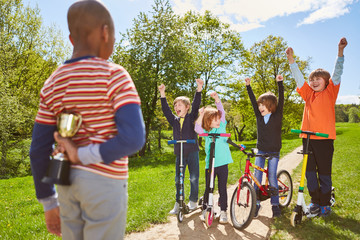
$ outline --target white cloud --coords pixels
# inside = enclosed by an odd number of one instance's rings
[[[210,10],[214,14],[222,19],[226,19],[231,24],[232,28],[243,32],[255,28],[264,27],[265,22],[272,18],[290,15],[296,13],[304,13],[308,14],[304,19],[300,20],[298,26],[306,24],[310,24],[341,16],[349,12],[349,6],[354,3],[358,2],[360,0],[250,0],[173,0],[173,8],[175,13],[179,14],[183,14],[189,10],[196,11],[202,13],[206,10]]]
[[[360,104],[359,96],[360,98],[360,96],[352,95],[347,95],[345,96],[338,96],[336,103],[337,104]]]

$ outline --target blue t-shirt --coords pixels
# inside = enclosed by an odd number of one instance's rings
[[[227,142],[227,138],[225,137],[218,137],[220,138],[216,138],[215,145],[215,160],[214,167],[218,167],[221,166],[226,165],[233,162],[229,146]],[[212,137],[205,137],[205,149],[206,157],[205,162],[206,160],[206,169],[210,168],[209,167],[210,145],[212,141]],[[226,133],[226,126],[227,122],[222,122],[222,120],[220,123],[220,127],[211,129],[209,132],[204,130],[204,133]]]

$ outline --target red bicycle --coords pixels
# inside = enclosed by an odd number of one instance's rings
[[[259,187],[259,199],[263,201],[271,197],[271,192],[268,179],[268,172],[267,168],[262,168],[250,162],[250,158],[261,157],[269,160],[274,155],[266,154],[257,154],[253,148],[250,153],[245,151],[245,146],[236,144],[229,139],[228,138],[228,143],[243,152],[247,156],[244,174],[239,178],[238,185],[234,191],[231,199],[230,214],[233,225],[235,228],[240,230],[246,228],[251,222],[255,214],[256,206],[256,201],[257,199],[255,190],[253,186],[253,182]],[[280,207],[287,207],[291,202],[293,190],[293,185],[291,177],[288,171],[284,170],[280,170],[277,174],[279,193],[279,203]],[[250,171],[250,167],[254,168],[261,171],[266,175],[265,183],[263,186]]]

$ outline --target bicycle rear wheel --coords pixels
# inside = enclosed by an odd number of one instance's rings
[[[291,177],[288,171],[284,170],[280,170],[277,175],[279,192],[279,205],[282,207],[287,207],[290,203],[292,198],[293,190],[293,185]]]
[[[248,182],[242,182],[239,194],[239,201],[237,201],[238,191],[239,186],[235,189],[231,199],[230,212],[231,219],[234,227],[237,229],[241,230],[247,227],[251,222],[255,214],[256,206],[256,194],[253,186]]]

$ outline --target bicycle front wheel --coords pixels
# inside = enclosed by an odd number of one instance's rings
[[[231,219],[234,227],[237,229],[241,230],[247,227],[251,222],[255,214],[256,206],[256,194],[253,186],[248,182],[243,182],[240,189],[238,194],[239,186],[235,189],[231,199],[230,212]],[[238,196],[239,193],[239,198]]]
[[[291,177],[288,171],[284,170],[280,170],[277,175],[279,192],[279,205],[282,207],[287,207],[290,203],[292,198],[293,190],[293,185]]]

